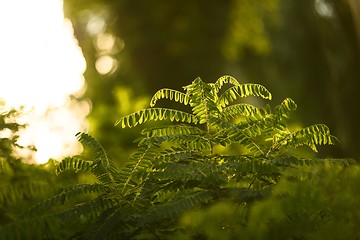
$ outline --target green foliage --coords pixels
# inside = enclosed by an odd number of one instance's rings
[[[240,235],[242,239],[356,239],[360,238],[360,232],[358,228],[360,216],[358,211],[359,205],[359,192],[360,171],[359,166],[351,166],[347,168],[329,164],[311,168],[311,171],[302,171],[294,172],[287,171],[268,197],[255,203],[250,207],[244,204],[225,201],[219,202],[209,207],[187,212],[181,217],[180,224],[185,230],[174,239],[189,239],[193,236],[201,236],[205,239],[238,239]]]
[[[138,147],[121,169],[117,167],[98,141],[87,133],[77,133],[78,140],[92,150],[93,160],[86,160],[78,156],[65,158],[57,167],[57,172],[63,174],[66,170],[87,171],[94,175],[98,182],[71,185],[60,188],[52,197],[33,206],[24,216],[32,217],[53,218],[61,222],[77,218],[83,221],[83,227],[74,233],[77,239],[170,239],[183,236],[194,237],[198,234],[206,236],[208,227],[202,228],[202,209],[211,209],[209,213],[212,219],[224,208],[224,215],[231,213],[231,209],[239,209],[240,216],[236,222],[246,229],[249,207],[266,198],[272,196],[273,189],[281,180],[283,175],[292,172],[293,179],[301,179],[298,174],[306,170],[311,173],[314,166],[321,166],[325,162],[342,165],[349,165],[350,160],[342,159],[313,159],[298,155],[295,150],[305,146],[315,151],[317,145],[334,144],[336,139],[325,125],[318,124],[294,131],[289,130],[286,122],[296,105],[292,99],[286,99],[273,109],[268,105],[264,107],[239,102],[240,99],[251,96],[266,100],[271,99],[271,94],[264,86],[257,84],[241,84],[231,76],[223,76],[214,83],[205,83],[198,77],[181,92],[169,89],[163,89],[156,92],[151,101],[152,107],[161,99],[168,99],[190,107],[191,113],[166,108],[149,108],[120,118],[116,123],[129,128],[151,121],[166,121],[163,126],[144,129],[138,143]],[[197,216],[199,228],[195,233],[183,226],[180,220],[189,211]],[[90,199],[70,204],[84,194],[90,194]],[[224,220],[227,227],[235,219],[229,218]]]
[[[345,169],[341,167],[328,164],[322,167],[314,169],[310,172],[303,171],[297,173],[297,179],[301,179],[300,184],[293,181],[294,174],[285,173],[285,176],[274,189],[270,198],[264,201],[257,203],[251,211],[249,219],[249,230],[256,239],[335,239],[356,239],[360,237],[360,232],[358,228],[360,216],[357,210],[360,204],[356,200],[359,196],[359,189],[358,184],[360,180],[359,175],[359,166],[353,166]]]
[[[34,179],[30,182],[26,173],[28,171],[36,172],[37,170],[33,170],[26,165],[23,164],[22,160],[17,157],[14,152],[17,149],[25,147],[18,144],[18,131],[26,126],[17,123],[16,119],[22,114],[20,110],[11,109],[0,114],[0,176],[1,181],[0,186],[0,222],[5,222],[10,221],[8,214],[12,215],[10,208],[22,201],[34,198],[37,196],[41,195],[48,190],[47,184],[38,178]]]
[[[71,182],[76,182],[77,177],[81,174],[76,175],[69,173],[65,173],[61,176],[55,176],[54,173],[56,167],[53,160],[49,160],[47,164],[30,164],[27,159],[21,158],[15,154],[15,150],[19,148],[30,148],[30,150],[35,150],[33,147],[21,146],[17,143],[18,137],[18,131],[26,126],[17,123],[18,118],[23,114],[21,109],[19,110],[13,109],[9,111],[5,111],[0,114],[0,180],[0,239],[43,239],[49,237],[61,239],[67,236],[80,225],[76,222],[71,222],[72,227],[64,227],[64,222],[54,218],[54,219],[42,217],[36,218],[26,218],[24,214],[30,207],[47,198],[53,194],[55,189]],[[82,165],[73,161],[63,168],[73,166],[79,170],[83,170],[87,164]],[[83,188],[79,185],[77,190],[72,192],[93,192],[96,190]],[[54,204],[58,198],[52,196],[51,200],[46,200],[47,204]],[[64,170],[59,167],[58,172]]]
[[[34,168],[30,165],[24,163],[25,160],[16,156],[15,149],[23,148],[25,147],[18,144],[18,131],[26,126],[18,124],[16,120],[22,114],[21,110],[10,109],[12,110],[1,112],[0,117],[0,190],[0,232],[3,232],[3,226],[9,226],[18,220],[18,212],[23,211],[28,208],[43,197],[49,192],[50,187],[48,182],[44,181],[43,177],[46,177],[46,173],[39,168]],[[0,233],[0,239],[3,239],[3,235]],[[32,179],[29,178],[33,175]]]

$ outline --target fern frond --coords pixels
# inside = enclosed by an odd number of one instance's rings
[[[308,165],[309,166],[318,165],[322,165],[330,163],[331,164],[341,165],[345,166],[349,166],[356,163],[357,162],[353,159],[347,158],[339,158],[341,159],[335,158],[300,158],[290,155],[286,154],[286,155],[278,157],[273,158],[268,160],[270,163],[279,166],[283,166],[287,167],[300,166]]]
[[[64,220],[67,220],[82,216],[97,215],[98,215],[105,210],[116,206],[120,203],[119,202],[116,198],[112,198],[108,197],[99,196],[93,200],[77,204],[72,208],[56,214],[56,216]]]
[[[219,98],[216,103],[218,107],[222,108],[225,107],[235,100],[239,97],[257,96],[262,98],[271,100],[272,96],[270,92],[263,86],[259,84],[240,84],[242,85],[234,86],[226,90]]]
[[[63,188],[61,188],[57,190],[58,194],[64,194],[66,195],[66,199],[69,199],[73,197],[78,195],[82,195],[88,193],[109,193],[115,190],[111,187],[101,184],[95,183],[93,184],[79,184],[73,185]]]
[[[58,205],[62,205],[63,204],[68,200],[76,196],[81,195],[88,193],[104,193],[113,191],[114,189],[109,187],[102,184],[76,184],[78,185],[74,185],[59,189],[57,194],[52,197],[45,200],[33,206],[27,211],[26,215],[34,216],[39,215],[43,212],[52,208]]]
[[[91,150],[94,156],[94,160],[91,164],[90,168],[92,173],[95,175],[100,182],[106,185],[110,184],[114,184],[117,180],[118,176],[118,170],[114,163],[109,159],[104,149],[100,143],[94,138],[88,134],[84,133],[79,133],[75,136],[77,136],[79,141],[84,144],[88,146]],[[73,161],[73,163],[78,165],[74,167],[87,168],[88,163],[81,161]],[[71,164],[72,160],[66,160],[63,164]]]
[[[229,75],[225,75],[221,77],[215,82],[214,86],[215,84],[216,89],[221,89],[223,85],[229,83],[233,85],[237,86],[241,85],[235,78]]]
[[[61,196],[61,204],[68,200],[76,197],[77,196],[92,193],[103,194],[100,196],[96,198],[99,198],[104,199],[104,197],[100,197],[104,195],[108,196],[117,191],[113,187],[107,186],[103,184],[99,184],[95,183],[96,184],[78,184],[58,189],[57,191],[59,196]],[[108,205],[106,200],[105,202],[100,202],[106,205],[106,203],[108,207],[113,205],[109,204]]]
[[[200,149],[190,149],[185,146],[176,147],[172,146],[171,147],[170,149],[166,149],[159,154],[156,159],[157,162],[167,162],[184,161],[189,159],[190,157],[194,158],[201,157],[197,154],[200,153],[203,151]]]
[[[263,199],[271,194],[272,186],[268,186],[261,189],[246,188],[240,187],[231,187],[223,189],[222,194],[223,192],[223,196],[230,197],[228,198],[233,199],[238,202],[240,202],[238,201],[250,203],[256,200],[258,201],[259,200]]]
[[[173,135],[167,135],[155,137],[144,138],[139,142],[139,146],[150,144],[160,144],[166,142],[182,145],[184,145],[188,148],[192,150],[202,150],[211,149],[211,139],[208,138],[204,135],[189,135],[175,134]]]
[[[184,93],[181,92],[176,90],[165,88],[158,90],[153,96],[150,102],[150,106],[153,107],[159,99],[165,99],[174,100],[175,102],[179,102],[185,104],[183,105],[188,105],[189,101],[189,96]]]
[[[305,145],[310,147],[313,151],[317,152],[316,144],[317,145],[327,145],[325,144],[332,145],[339,140],[335,136],[331,135],[329,129],[326,125],[322,124],[316,124],[302,129],[293,133],[288,137],[289,141],[288,143],[290,146],[297,147]]]
[[[238,124],[233,124],[229,125],[218,132],[214,136],[214,142],[217,142],[225,147],[229,143],[239,143],[250,150],[254,155],[259,155],[257,154],[265,155],[263,143],[257,141],[256,138],[267,132],[269,128],[269,123],[266,118],[258,118],[260,119],[252,118],[247,118],[246,121],[242,122]]]
[[[129,128],[134,127],[139,124],[146,123],[144,122],[150,121],[167,120],[181,122],[192,123],[196,124],[198,121],[197,117],[192,114],[187,113],[182,111],[164,108],[150,108],[148,109],[144,109],[123,117],[122,117],[115,122],[115,126],[121,123],[122,128],[129,127]]]
[[[181,191],[173,196],[171,200],[162,204],[159,204],[149,208],[146,213],[142,221],[142,224],[152,223],[167,219],[174,219],[182,213],[183,213],[187,210],[191,209],[193,207],[206,202],[211,198],[211,194],[207,191],[193,191],[189,193],[185,194]]]
[[[203,97],[203,101],[199,102],[199,104],[194,105],[194,107],[192,109],[193,113],[199,120],[199,122],[200,124],[209,123],[209,120],[211,115],[210,111],[216,110],[215,106],[212,102],[208,101],[204,98]],[[211,107],[212,106],[214,107]]]
[[[223,86],[223,85],[227,84],[236,85],[234,86],[239,86],[240,84],[234,77],[227,75],[220,77],[216,82],[212,84],[213,83],[208,84],[213,88],[213,94],[216,95],[218,94],[220,90]]]
[[[73,157],[67,157],[62,160],[59,164],[56,169],[56,174],[59,174],[67,170],[73,170],[76,172],[81,172],[79,171],[85,172],[90,170],[93,163],[92,161],[87,161],[75,156]]]
[[[261,113],[260,109],[250,104],[242,103],[238,104],[235,104],[227,107],[223,109],[222,113],[221,111],[221,116],[225,121],[229,121],[234,118],[240,116],[245,116],[247,117],[252,116],[256,116],[261,115]]]
[[[178,135],[197,134],[205,134],[206,132],[199,128],[195,126],[181,124],[179,125],[174,125],[156,128],[146,129],[144,129],[141,133],[147,137],[163,136],[170,135]]]
[[[102,184],[107,185],[115,185],[119,178],[119,171],[113,162],[111,161],[109,166],[106,168],[104,167],[100,161],[96,162],[94,162],[92,166],[91,171]]]
[[[219,168],[225,172],[230,176],[233,176],[240,181],[242,176],[246,176],[249,174],[255,174],[259,176],[276,176],[280,174],[281,170],[277,165],[270,163],[264,159],[258,158],[259,157],[252,158],[237,156],[221,156],[220,158],[224,164],[221,164]]]
[[[282,121],[282,118],[288,119],[289,117],[289,112],[297,109],[297,104],[290,98],[286,98],[282,103],[274,108],[274,112],[276,124],[277,123]]]
[[[279,112],[287,114],[286,113],[289,111],[293,111],[297,109],[297,105],[291,98],[287,98],[281,103],[280,107]]]
[[[113,239],[112,236],[116,233],[126,232],[129,231],[136,226],[136,219],[134,216],[135,212],[131,209],[115,206],[117,207],[107,209],[98,217],[96,221],[86,232],[80,235],[85,239]],[[114,238],[117,239],[119,238]]]
[[[78,141],[85,145],[89,147],[93,154],[95,161],[96,161],[100,160],[102,164],[105,168],[108,168],[110,164],[110,161],[103,147],[95,138],[88,134],[81,132],[80,132],[76,134]]]
[[[167,163],[161,164],[155,167],[152,172],[153,177],[160,180],[178,180],[183,181],[200,180],[206,176],[206,174],[202,171],[201,170],[198,165],[193,166],[193,165],[177,163],[175,162],[169,162],[171,163]]]
[[[128,163],[122,168],[120,173],[119,182],[118,182],[122,188],[122,192],[124,195],[126,191],[128,186],[132,186],[131,181],[133,180],[135,173],[141,171],[145,171],[146,173],[146,170],[151,168],[152,162],[155,158],[157,154],[157,147],[151,146],[147,145],[149,146],[145,146],[139,147],[137,151],[131,155]]]
[[[217,96],[213,92],[213,87],[210,85],[204,82],[199,78],[198,78],[193,81],[191,85],[186,86],[187,93],[190,98],[190,105],[192,108],[192,112],[199,120],[199,124],[206,124],[209,131],[209,120],[214,113],[215,115],[218,111],[217,107],[215,103]]]

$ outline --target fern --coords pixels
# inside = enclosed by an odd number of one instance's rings
[[[108,157],[104,149],[100,143],[96,139],[89,135],[85,133],[78,133],[76,135],[81,143],[87,145],[91,149],[94,156],[92,163],[83,160],[83,161],[78,160],[74,161],[66,157],[60,164],[57,170],[59,171],[61,169],[61,165],[65,165],[73,162],[73,167],[81,167],[87,169],[87,166],[89,166],[92,172],[97,178],[101,183],[108,185],[113,185],[119,178],[118,170],[114,163]]]
[[[155,106],[156,102],[161,99],[166,99],[173,100],[176,102],[182,103],[186,106],[189,102],[189,96],[183,93],[176,90],[164,88],[155,93],[150,102],[150,106],[152,107]]]
[[[286,98],[281,104],[275,107],[274,111],[276,115],[277,121],[278,119],[279,118],[283,118],[281,117],[289,118],[289,112],[297,109],[297,105],[292,99],[288,98]]]
[[[272,97],[271,94],[266,88],[261,85],[257,84],[241,84],[243,85],[234,86],[226,90],[219,98],[217,102],[218,106],[223,107],[227,106],[239,97],[243,97],[254,96],[261,97],[264,99],[270,99],[270,101]]]
[[[337,140],[324,124],[317,124],[292,132],[286,125],[292,111],[296,110],[296,104],[290,97],[272,109],[269,104],[256,106],[240,102],[242,98],[252,96],[264,101],[272,99],[272,95],[264,86],[257,84],[242,84],[230,76],[223,76],[214,83],[205,83],[199,77],[183,88],[184,92],[165,88],[156,92],[150,102],[150,107],[119,118],[115,124],[125,128],[131,128],[149,121],[164,121],[166,125],[144,129],[138,143],[138,147],[125,164],[119,169],[107,155],[100,143],[90,135],[83,133],[77,134],[79,141],[91,149],[94,159],[90,161],[78,156],[65,158],[57,167],[57,173],[62,174],[65,170],[86,171],[97,177],[98,183],[72,185],[61,188],[50,198],[34,206],[29,212],[29,216],[44,216],[44,211],[53,209],[52,217],[64,220],[84,217],[88,226],[73,235],[89,239],[112,238],[133,239],[151,235],[155,238],[170,238],[168,234],[178,229],[178,220],[188,210],[210,206],[214,203],[224,200],[244,206],[249,206],[253,203],[269,196],[285,172],[301,172],[306,167],[328,163],[348,166],[351,160],[308,158],[299,156],[291,151],[304,145],[317,152],[317,145],[334,144]],[[156,103],[162,99],[167,99],[190,107],[190,113],[168,108],[155,108]],[[91,192],[91,199],[71,205],[71,201]],[[57,211],[55,206],[65,206],[72,205]]]
[[[180,191],[173,195],[171,200],[166,202],[163,204],[154,206],[149,208],[146,213],[145,217],[141,220],[141,224],[148,224],[161,221],[175,219],[183,212],[201,203],[208,201],[210,194],[205,191],[192,191],[188,194]]]
[[[62,172],[64,172],[66,170],[74,170],[75,172],[79,172],[81,171],[86,172],[90,170],[93,163],[92,161],[88,161],[84,160],[79,157],[73,156],[75,157],[67,157],[61,161],[59,165],[57,166],[56,173],[59,174]]]
[[[109,158],[108,158],[106,153],[104,149],[98,141],[91,136],[85,133],[78,133],[76,135],[79,141],[85,145],[89,146],[89,147],[92,151],[94,158],[95,161],[101,161],[103,167],[108,168],[110,164]]]
[[[132,154],[130,158],[128,163],[125,165],[121,171],[123,177],[120,182],[120,185],[122,189],[122,193],[126,194],[126,190],[129,185],[134,187],[134,185],[131,180],[137,180],[134,177],[135,173],[139,171],[145,171],[149,168],[152,163],[152,159],[156,156],[155,149],[151,147],[146,146],[144,147],[139,147],[138,151],[136,153]],[[139,184],[136,181],[135,184]]]
[[[338,141],[336,137],[332,136],[329,129],[326,125],[320,124],[316,124],[318,125],[313,125],[302,129],[293,133],[289,136],[291,139],[290,144],[296,147],[304,145],[311,147],[316,153],[317,151],[316,145],[324,145],[328,144],[331,145],[335,144],[336,141]]]
[[[148,137],[159,136],[169,135],[180,134],[201,134],[205,132],[203,130],[193,126],[185,125],[170,125],[172,126],[158,127],[159,128],[144,129],[142,132],[142,134]]]
[[[179,163],[170,163],[166,162],[168,163],[161,164],[157,166],[157,169],[154,169],[152,173],[153,177],[159,180],[178,180],[183,181],[194,180],[199,181],[205,177],[206,175],[198,165],[191,165]]]
[[[250,104],[242,103],[241,104],[237,104],[229,106],[224,109],[223,110],[221,115],[223,120],[228,121],[230,121],[236,117],[243,116],[247,117],[252,116],[257,116],[261,114],[261,111],[256,107]]]
[[[74,197],[88,193],[103,193],[110,192],[114,190],[109,187],[105,186],[101,184],[76,184],[78,185],[73,185],[63,188],[58,189],[57,191],[58,193],[52,197],[44,201],[37,204],[30,208],[27,214],[31,215],[36,215],[40,213],[48,210],[53,207],[57,205],[63,205],[65,202]]]
[[[77,204],[73,207],[64,211],[58,213],[54,216],[61,218],[60,219],[67,221],[66,220],[72,219],[76,217],[92,215],[98,215],[107,209],[112,208],[118,204],[118,202],[116,199],[112,198],[105,197],[99,196],[92,200],[85,202]]]
[[[184,112],[176,110],[159,108],[153,108],[151,109],[144,109],[129,115],[121,118],[116,121],[115,126],[121,123],[122,128],[129,127],[135,127],[136,125],[144,123],[151,120],[151,121],[166,120],[181,122],[192,123],[197,123],[198,119],[194,115]]]
[[[224,84],[231,84],[237,86],[241,85],[240,84],[234,77],[227,75],[221,77],[213,84],[210,83],[210,86],[213,86],[214,92],[212,93],[216,95],[218,94],[220,89],[222,88]]]
[[[99,216],[94,224],[88,229],[82,233],[83,239],[111,239],[113,235],[114,240],[115,239],[127,238],[123,236],[116,237],[118,235],[131,232],[133,230],[132,226],[134,226],[136,221],[134,215],[133,217],[134,212],[130,209],[126,209],[122,208],[121,209],[114,207],[115,208],[110,208],[105,211]]]

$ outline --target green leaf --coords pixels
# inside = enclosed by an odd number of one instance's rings
[[[159,121],[166,120],[196,124],[198,121],[197,117],[192,114],[176,110],[163,108],[150,108],[148,109],[144,109],[123,117],[122,117],[116,121],[115,126],[121,123],[122,128],[128,127],[130,128],[148,121]]]
[[[165,99],[174,100],[175,102],[179,102],[185,104],[183,105],[187,105],[189,102],[189,96],[184,93],[172,89],[164,88],[165,89],[161,89],[154,94],[150,102],[150,106],[152,107],[155,106],[156,102],[161,99]]]
[[[56,169],[56,174],[58,174],[67,170],[73,170],[76,172],[82,171],[84,172],[89,171],[93,163],[92,161],[86,161],[77,157],[66,157],[66,158],[62,160],[59,164]]]
[[[258,84],[240,84],[242,85],[237,85],[230,88],[225,91],[219,98],[216,104],[220,107],[225,107],[239,97],[257,96],[262,98],[271,100],[272,96],[270,92],[263,86]]]

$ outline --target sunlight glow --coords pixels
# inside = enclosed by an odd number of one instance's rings
[[[20,134],[19,143],[25,145],[33,144],[38,150],[30,159],[40,163],[46,162],[50,158],[58,159],[71,154],[78,154],[82,150],[74,135],[79,131],[83,131],[86,126],[85,119],[90,110],[89,103],[76,101],[73,97],[80,97],[84,93],[85,85],[83,74],[86,68],[86,63],[81,50],[74,36],[72,25],[70,21],[64,18],[63,9],[63,2],[59,0],[13,0],[0,2],[0,29],[1,33],[0,44],[0,98],[5,99],[5,103],[8,108],[12,107],[17,108],[24,106],[27,113],[20,121],[27,123],[28,127]]]

